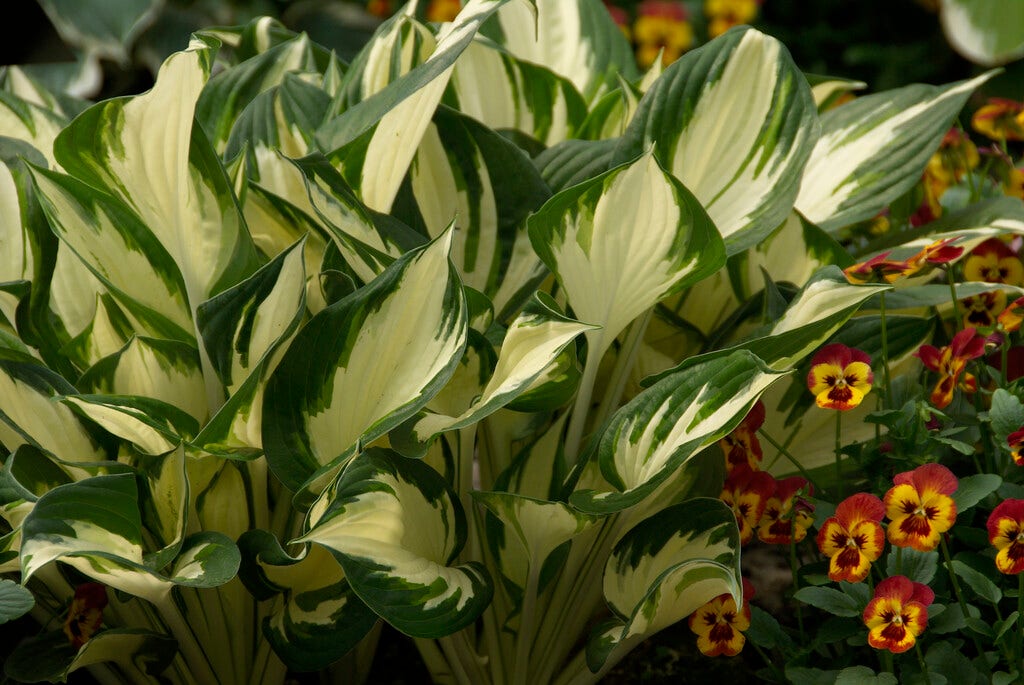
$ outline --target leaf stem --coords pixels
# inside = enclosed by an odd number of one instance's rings
[[[841,427],[842,411],[836,410],[836,417],[835,440],[835,453],[836,489],[836,497],[837,501],[842,501],[844,492],[842,470],[842,425]]]
[[[813,479],[810,474],[788,450],[784,445],[778,442],[762,429],[758,429],[758,434],[765,438],[779,453],[792,463],[814,488],[815,493],[819,496],[824,496],[827,492],[817,484]]]
[[[919,642],[915,641],[914,647],[918,662],[924,677],[924,681],[926,685],[932,685],[928,668]]]
[[[951,585],[958,602],[965,621],[970,618],[970,614],[954,568],[952,559],[944,536],[940,536],[940,547],[942,555],[950,577]],[[979,656],[984,655],[985,651],[972,631],[968,631],[971,633],[972,640]]]
[[[1022,671],[1022,661],[1024,661],[1024,573],[1018,573],[1018,602],[1017,631],[1015,648],[1014,652],[1015,658],[1015,669],[1018,682],[1024,683],[1024,671]]]
[[[892,408],[893,402],[890,369],[889,366],[886,315],[886,304],[885,302],[886,292],[880,292],[880,307],[879,305],[882,366],[884,389],[884,396],[885,402],[883,406],[884,409]]]

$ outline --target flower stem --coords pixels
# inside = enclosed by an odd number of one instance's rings
[[[799,566],[796,552],[795,529],[795,524],[791,523],[790,552],[790,560],[793,586],[794,592],[800,589],[798,571]],[[800,644],[806,643],[801,604],[798,600],[796,603],[796,615],[800,637]]]
[[[927,685],[931,685],[931,681],[927,665],[925,661],[923,653],[920,646],[920,643],[915,641],[914,646],[915,651],[921,671],[924,677],[924,681]]]
[[[763,430],[759,429],[758,434],[763,437],[783,456],[784,456],[792,463],[814,488],[815,496],[824,496],[825,492],[813,479],[810,474],[787,449],[786,446],[778,442]]]
[[[959,333],[963,328],[963,323],[959,314],[959,301],[957,297],[954,280],[953,272],[951,268],[946,268],[947,280],[949,286],[953,308],[953,318],[956,329]]]
[[[843,498],[843,482],[841,461],[842,457],[841,449],[842,445],[841,411],[836,411],[836,418],[835,443],[835,457],[836,483],[836,500],[840,502]]]
[[[953,562],[944,535],[940,539],[940,546],[943,558],[949,574],[952,588],[957,599],[965,620],[970,617],[967,605],[960,587],[958,579],[953,566]],[[976,636],[971,631],[972,640],[979,656],[981,656],[985,653]]]
[[[886,292],[880,293],[880,304],[879,308],[880,318],[881,353],[882,357],[882,367],[884,387],[884,395],[885,403],[883,406],[884,409],[892,408],[893,403],[890,372],[888,355],[886,313],[885,300]]]
[[[1018,673],[1018,682],[1024,682],[1024,673],[1022,673],[1022,661],[1024,661],[1024,573],[1018,573],[1018,604],[1017,627],[1016,643],[1014,652],[1015,656],[1015,671]]]

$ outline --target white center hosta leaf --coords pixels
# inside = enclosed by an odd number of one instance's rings
[[[944,33],[951,46],[960,54],[976,64],[987,66],[1006,64],[1024,56],[1024,4],[997,0],[940,0],[940,18]]]
[[[143,409],[132,406],[131,402],[111,402],[104,396],[81,396],[71,395],[63,398],[63,402],[113,434],[132,443],[146,454],[157,455],[166,453],[174,449],[180,442],[169,423],[152,416]],[[167,411],[177,409],[165,404]]]
[[[595,673],[611,659],[613,663],[639,641],[687,617],[704,604],[720,594],[730,593],[740,606],[742,598],[739,561],[739,538],[733,513],[718,500],[695,498],[663,510],[638,524],[617,543],[606,565],[603,584],[606,601],[621,621],[612,621],[603,634],[592,638],[587,650],[588,663]]]
[[[28,142],[42,154],[51,168],[60,168],[53,156],[54,141],[67,122],[49,110],[24,100],[11,93],[0,91],[0,132],[5,136]]]
[[[324,465],[332,468],[352,454],[361,442],[367,443],[389,431],[421,408],[451,376],[466,346],[467,309],[462,289],[448,259],[452,236],[450,231],[424,247],[407,253],[367,286],[318,313],[298,334],[269,381],[264,407],[263,442],[271,467],[288,486],[297,490]]]
[[[651,146],[665,167],[701,201],[725,241],[730,255],[755,244],[779,225],[792,209],[803,169],[818,134],[816,110],[808,84],[780,41],[748,27],[734,29],[669,65],[643,98],[615,154],[619,161],[632,157]]]
[[[914,85],[861,97],[827,112],[821,116],[822,133],[807,164],[795,207],[811,221],[831,233],[857,221],[871,217],[918,182],[928,160],[971,93],[995,74],[990,72],[971,79],[942,86]]]
[[[542,302],[535,300],[511,325],[502,344],[497,363],[489,380],[465,411],[455,417],[438,414],[428,415],[416,422],[412,430],[414,437],[423,443],[440,432],[467,426],[480,420],[506,404],[522,392],[554,362],[560,353],[576,336],[595,327],[563,317]]]
[[[573,494],[570,502],[582,510],[597,513],[621,510],[641,501],[682,464],[701,449],[724,437],[742,420],[762,392],[787,374],[771,369],[751,353],[743,350],[702,360],[698,358],[682,365],[645,390],[614,414],[599,440],[597,457],[603,476],[616,490],[607,492],[582,491]]]
[[[596,360],[632,320],[674,290],[716,271],[724,260],[724,248],[707,215],[689,192],[662,170],[653,154],[649,151],[627,165],[615,168],[591,181],[570,188],[556,195],[529,219],[529,233],[535,250],[559,279],[576,319],[603,328],[586,334]]]
[[[357,456],[336,482],[321,495],[322,501],[311,509],[310,530],[297,541],[316,542],[334,551],[356,593],[364,602],[398,629],[417,637],[439,637],[470,624],[488,604],[494,588],[479,562],[449,566],[466,541],[466,520],[456,495],[438,473],[421,462],[404,458],[388,450],[372,449]]]

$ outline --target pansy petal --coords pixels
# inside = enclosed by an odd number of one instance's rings
[[[881,499],[872,494],[862,492],[849,496],[837,505],[835,513],[836,518],[843,522],[845,526],[851,528],[861,521],[881,521],[885,514],[885,506]]]

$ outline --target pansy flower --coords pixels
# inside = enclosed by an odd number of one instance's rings
[[[448,22],[453,20],[461,10],[462,6],[461,0],[431,0],[426,9],[426,18],[428,22]]]
[[[951,496],[958,489],[958,480],[948,468],[940,464],[930,463],[918,467],[912,471],[896,474],[893,479],[894,486],[887,491],[883,499],[886,509],[886,515],[890,520],[887,530],[888,541],[899,547],[909,547],[922,552],[934,550],[940,542],[940,536],[951,528],[957,516],[957,507]]]
[[[839,343],[833,343],[821,348],[811,361],[811,369],[807,377],[807,386],[815,396],[817,405],[822,408],[841,410],[848,410],[857,407],[870,390],[874,379],[868,355],[862,351]]]
[[[995,562],[997,568],[1002,574],[1016,575],[1024,571],[1024,499],[1011,499],[1005,500],[995,507],[987,520],[988,540],[997,550]]]
[[[934,241],[922,248],[919,252],[905,260],[906,267],[903,275],[908,276],[916,274],[929,265],[937,265],[949,263],[959,258],[963,253],[964,247],[950,244],[959,240],[959,236]]]
[[[72,646],[78,648],[85,644],[99,628],[102,623],[102,613],[108,602],[106,589],[103,585],[93,582],[88,582],[80,585],[76,588],[68,614],[63,623],[63,631]]]
[[[876,649],[886,649],[893,653],[902,653],[914,647],[917,637],[925,630],[928,619],[928,606],[934,601],[934,592],[926,585],[912,581],[905,576],[897,575],[885,579],[876,586],[873,598],[868,603],[863,613],[863,621],[869,630],[868,643]]]
[[[1020,297],[1012,302],[997,316],[997,321],[1005,332],[1013,332],[1019,330],[1024,320],[1024,297]]]
[[[636,45],[636,56],[639,66],[645,69],[651,67],[661,51],[662,57],[662,65],[667,65],[674,61],[693,45],[694,39],[693,29],[688,19],[688,12],[683,2],[668,0],[645,0],[637,6],[637,18],[633,26],[633,35]]]
[[[1005,310],[1007,298],[1006,293],[1001,290],[993,290],[963,299],[960,302],[965,311],[963,321],[965,327],[988,328],[995,326],[999,314]]]
[[[726,593],[716,597],[695,611],[688,620],[689,628],[698,636],[697,643],[698,648],[705,656],[734,656],[740,653],[745,643],[743,632],[749,628],[751,619],[749,601],[754,595],[754,588],[747,579],[743,577],[743,598],[742,607],[738,610],[731,594]]]
[[[1004,98],[989,98],[986,104],[975,111],[971,121],[974,130],[993,140],[999,141],[1008,140],[1024,141],[1024,103]]]
[[[632,37],[631,30],[629,25],[630,19],[628,12],[624,9],[605,0],[603,4],[615,23],[620,29],[627,40],[632,41]]]
[[[758,400],[741,423],[727,436],[719,441],[719,445],[725,454],[727,471],[731,472],[736,465],[745,464],[755,471],[759,468],[763,456],[763,452],[756,434],[765,421],[765,407],[762,401]]]
[[[1019,466],[1024,466],[1024,426],[1022,428],[1012,433],[1007,436],[1007,441],[1014,463]]]
[[[843,270],[848,281],[855,284],[884,282],[892,283],[902,276],[906,266],[905,262],[896,261],[887,259],[892,251],[885,251],[863,262],[852,265]]]
[[[807,529],[813,524],[812,507],[800,494],[806,489],[807,494],[811,494],[811,488],[805,478],[798,476],[794,476],[776,481],[775,493],[768,499],[756,532],[760,540],[770,544],[788,544],[802,541],[806,536]]]
[[[762,517],[769,500],[775,491],[776,485],[774,477],[766,472],[753,470],[748,464],[741,464],[733,468],[724,483],[720,498],[735,514],[740,534],[741,544],[745,545],[753,539],[754,532]]]
[[[968,362],[983,355],[985,351],[985,337],[976,334],[976,329],[969,327],[955,334],[949,345],[939,348],[929,345],[922,345],[915,354],[927,368],[938,373],[939,378],[930,396],[931,403],[937,408],[942,409],[948,406],[952,401],[954,390],[958,387],[966,392],[976,392],[977,382],[973,375],[965,371]]]
[[[870,572],[871,564],[879,558],[884,548],[885,534],[880,523],[885,514],[885,507],[881,499],[874,495],[866,493],[857,493],[838,503],[834,516],[830,517],[822,524],[816,539],[820,551],[830,559],[828,576],[833,581],[861,582]]]
[[[704,11],[708,21],[708,34],[711,39],[724,33],[730,28],[737,25],[750,23],[756,17],[758,9],[759,0],[705,0]]]
[[[992,283],[1003,283],[1015,286],[1024,285],[1024,264],[1011,247],[1006,242],[996,237],[985,240],[973,249],[964,264],[964,278],[968,281],[980,281]]]

